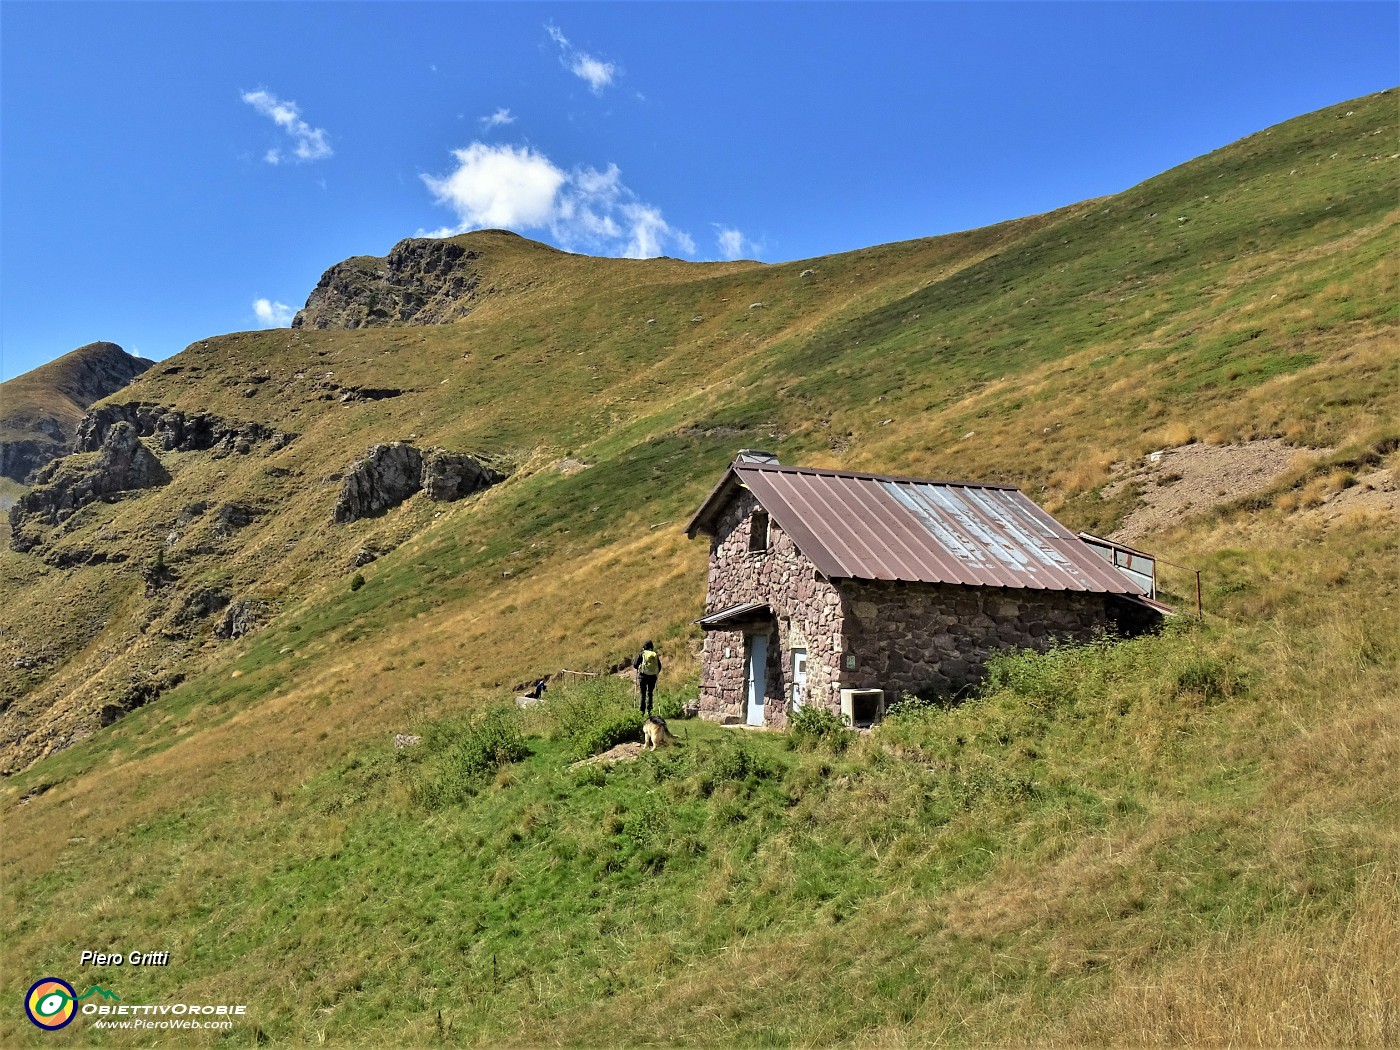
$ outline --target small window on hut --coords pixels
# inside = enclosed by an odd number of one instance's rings
[[[765,552],[769,546],[770,519],[768,514],[760,509],[753,513],[751,518],[748,550],[752,552]]]

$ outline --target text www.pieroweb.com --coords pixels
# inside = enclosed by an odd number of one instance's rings
[[[233,1021],[229,1019],[202,1021],[183,1018],[157,1020],[140,1018],[124,1020],[98,1019],[90,1026],[95,1029],[164,1030],[225,1030],[233,1028]]]
[[[227,1030],[233,1027],[235,1018],[241,1018],[246,1012],[246,1005],[204,1005],[172,1004],[150,1005],[124,1004],[116,1006],[90,1004],[82,1009],[84,1014],[97,1016],[92,1018],[91,1027],[96,1029],[139,1030]]]

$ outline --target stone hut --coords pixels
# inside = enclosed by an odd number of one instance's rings
[[[1106,630],[1131,635],[1155,625],[1168,610],[1155,601],[1153,562],[1146,554],[1083,534],[1077,537],[1014,487],[926,480],[781,465],[770,453],[743,452],[736,459],[687,526],[688,535],[711,537],[700,693],[701,716],[712,720],[782,727],[793,708],[809,704],[847,715],[854,724],[873,724],[902,692],[951,694],[980,680],[987,657],[1006,648],[1046,649],[1057,643],[1084,641]]]

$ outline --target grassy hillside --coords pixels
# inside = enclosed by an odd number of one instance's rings
[[[11,1001],[48,972],[86,986],[77,953],[118,944],[173,952],[169,969],[100,973],[129,1000],[249,1002],[239,1042],[911,1043],[1027,1039],[1099,1042],[1394,1043],[1400,844],[1392,773],[1400,756],[1399,551],[1393,511],[1358,496],[1394,484],[1400,443],[1400,356],[1396,343],[1396,95],[1387,92],[1284,123],[1113,197],[972,232],[778,266],[571,257],[501,232],[465,235],[498,292],[450,326],[242,333],[199,342],[117,397],[261,422],[298,436],[278,452],[163,454],[172,484],[77,514],[49,537],[44,552],[100,551],[106,563],[59,570],[35,554],[0,553],[0,680],[4,686],[4,993]],[[578,750],[563,711],[587,707],[605,719],[606,691],[567,698],[554,715],[472,721],[518,682],[561,667],[604,668],[649,635],[662,641],[673,703],[693,687],[706,551],[679,530],[739,446],[771,447],[789,462],[1014,482],[1075,526],[1111,531],[1142,497],[1121,471],[1154,448],[1270,437],[1296,446],[1298,462],[1268,488],[1138,542],[1205,571],[1207,622],[1130,645],[1005,664],[985,697],[953,712],[912,713],[852,747],[686,724],[684,747],[605,772],[568,769]],[[378,518],[332,526],[337,475],[372,442],[405,440],[491,454],[512,470],[507,482],[460,504],[409,501]],[[267,603],[277,614],[250,638],[219,642],[190,600],[209,587]],[[102,704],[148,686],[159,696],[106,729],[92,721]],[[226,535],[194,503],[254,507],[252,523]],[[0,1019],[5,1043],[47,1038],[11,1015]],[[142,575],[159,550],[173,580],[149,593]],[[401,390],[394,398],[340,403],[350,387]],[[427,731],[419,748],[394,751],[393,733]]]

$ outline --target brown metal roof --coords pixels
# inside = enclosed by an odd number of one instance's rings
[[[950,481],[938,481],[740,461],[732,466],[687,527],[690,534],[713,531],[714,522],[735,487],[745,486],[826,577],[1131,594],[1142,594],[1142,589],[1091,551],[1076,536],[1013,487]]]

